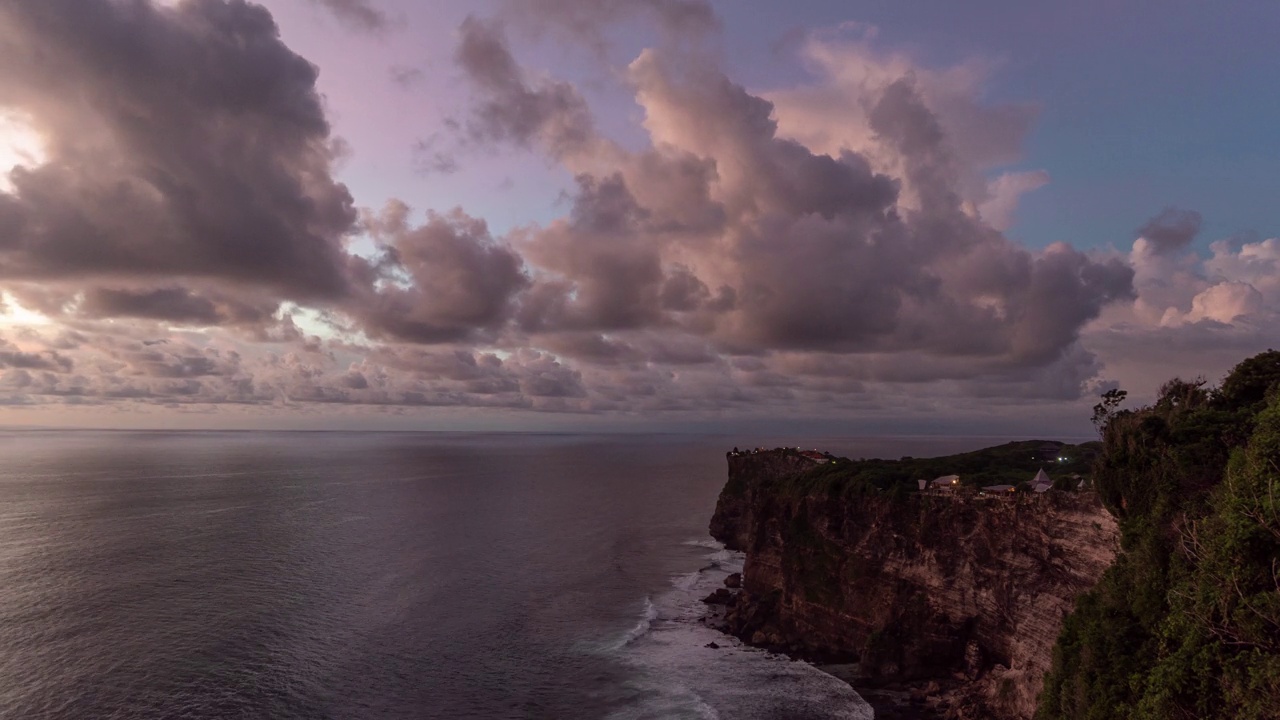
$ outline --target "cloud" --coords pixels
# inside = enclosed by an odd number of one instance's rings
[[[1138,231],[1139,237],[1157,253],[1167,253],[1185,249],[1199,232],[1203,220],[1198,212],[1169,207],[1143,225]]]
[[[1145,226],[1127,258],[1135,270],[1135,300],[1110,306],[1082,332],[1083,341],[1096,350],[1108,374],[1136,395],[1152,395],[1163,380],[1173,376],[1219,378],[1243,357],[1275,346],[1274,328],[1280,323],[1280,239],[1241,243],[1221,239],[1210,244],[1207,258],[1190,246],[1200,224],[1199,214],[1189,211],[1166,211]]]
[[[50,349],[33,352],[24,351],[8,341],[0,340],[0,367],[24,370],[44,370],[56,372],[69,372],[72,368],[74,362],[55,350]]]
[[[995,230],[1006,231],[1012,226],[1016,208],[1021,196],[1047,185],[1051,179],[1048,172],[1041,170],[1036,171],[1010,172],[1001,174],[989,183],[987,188],[988,196],[979,206],[979,213],[983,220]]]
[[[1235,281],[1216,284],[1195,296],[1192,301],[1192,310],[1184,320],[1191,322],[1207,320],[1223,323],[1231,323],[1238,318],[1256,315],[1264,306],[1265,302],[1262,293],[1248,283]]]
[[[86,292],[74,309],[75,314],[98,318],[127,317],[169,321],[176,324],[209,326],[246,324],[261,325],[274,318],[278,303],[269,299],[259,300],[256,304],[243,297],[231,297],[214,288],[201,292],[188,288],[164,287],[136,290],[117,288],[95,287]]]
[[[426,224],[412,228],[408,222],[409,207],[393,200],[382,213],[368,217],[365,225],[380,248],[375,260],[351,259],[368,282],[348,311],[358,318],[361,330],[370,336],[433,343],[473,338],[501,327],[514,313],[514,296],[528,284],[522,259],[508,246],[492,239],[485,223],[458,210],[445,214],[430,212]]]
[[[963,168],[972,163],[956,153],[949,127],[908,71],[864,89],[863,133],[883,161],[846,148],[824,153],[781,133],[772,103],[747,91],[711,67],[676,67],[658,50],[645,51],[627,70],[653,144],[647,151],[627,152],[600,137],[584,100],[568,83],[529,80],[497,25],[470,19],[463,26],[457,59],[483,97],[472,137],[540,150],[579,174],[569,217],[521,233],[515,246],[537,270],[517,313],[521,329],[584,361],[613,363],[641,352],[627,335],[657,331],[731,355],[791,351],[955,355],[999,360],[1006,368],[1047,366],[1075,346],[1080,328],[1108,303],[1130,295],[1133,272],[1117,259],[1098,261],[1061,244],[1035,256],[1003,237],[966,200]],[[1007,219],[1017,194],[1045,181],[1042,172],[1008,176],[988,199]],[[969,142],[997,161],[1013,156],[985,136]],[[998,111],[1004,136],[1028,118],[1021,110]],[[974,361],[970,374],[991,370]],[[961,116],[979,114],[972,102]]]
[[[388,23],[386,15],[375,7],[369,0],[309,0],[314,4],[321,6],[333,13],[342,22],[353,29],[371,32],[381,31],[386,28]]]
[[[715,19],[701,2],[594,3],[542,1],[509,6],[499,21],[470,18],[460,26],[455,60],[477,101],[456,123],[467,150],[516,147],[543,155],[574,180],[560,217],[499,233],[463,209],[413,211],[402,200],[361,212],[333,174],[335,145],[316,86],[316,68],[284,46],[266,9],[246,3],[215,0],[168,5],[51,0],[0,8],[0,108],[19,110],[41,137],[46,151],[0,190],[0,287],[8,299],[53,321],[0,345],[0,396],[7,402],[277,407],[466,407],[616,414],[831,415],[948,412],[978,398],[990,405],[1066,403],[1132,372],[1121,338],[1128,328],[1147,351],[1175,334],[1183,342],[1248,344],[1264,333],[1280,304],[1277,242],[1215,243],[1204,259],[1190,248],[1200,221],[1191,213],[1165,213],[1148,225],[1130,253],[1080,251],[1065,243],[1030,250],[1005,236],[1020,197],[1049,181],[1045,171],[1015,167],[1037,108],[982,99],[992,66],[972,62],[937,70],[863,40],[815,34],[801,48],[813,78],[808,86],[755,91],[736,82],[711,58],[695,63],[673,42],[645,51],[615,76],[635,95],[648,143],[613,142],[575,85],[521,66],[503,27],[547,27],[592,41],[639,12],[673,32],[684,23],[705,34]],[[453,153],[428,134],[416,154],[422,169],[446,173],[456,165]]]
[[[466,129],[475,143],[508,142],[527,148],[537,144],[557,157],[580,152],[596,137],[591,117],[584,100],[569,83],[554,81],[531,82],[516,62],[500,25],[493,21],[484,21],[473,16],[467,18],[459,28],[460,41],[455,56],[456,62],[483,98],[474,110]]]
[[[910,183],[902,154],[884,145],[884,135],[873,129],[869,115],[876,99],[897,83],[908,83],[933,117],[937,132],[945,139],[952,189],[967,206],[983,208],[983,217],[996,229],[1005,230],[1012,214],[1012,199],[1049,181],[1045,171],[1006,171],[989,180],[990,171],[1021,162],[1024,142],[1040,111],[1031,103],[991,103],[985,100],[987,85],[999,67],[980,58],[943,68],[927,67],[906,53],[882,49],[877,41],[878,31],[873,26],[846,24],[834,29],[807,33],[799,43],[800,55],[815,77],[811,84],[769,90],[762,95],[774,103],[780,135],[797,140],[816,152],[836,156],[847,150],[864,155],[876,170],[904,179],[902,203],[918,207],[917,189]]]
[[[96,288],[99,301],[85,307],[105,310],[124,298],[110,294],[127,281],[136,299],[172,288],[175,282],[219,282],[282,298],[315,301],[339,299],[350,290],[342,241],[357,217],[348,190],[332,178],[333,143],[315,84],[317,69],[282,43],[268,11],[243,2],[189,2],[165,7],[146,2],[91,2],[87,0],[51,0],[39,3],[6,4],[0,11],[0,106],[23,111],[44,140],[45,163],[11,173],[12,190],[0,194],[0,281],[42,283],[45,296],[61,295],[65,305],[79,292]]]
[[[425,78],[425,74],[423,70],[416,67],[400,65],[389,67],[388,74],[392,82],[401,88],[408,89],[422,82]]]
[[[656,21],[659,27],[668,38],[682,38],[696,40],[718,29],[721,25],[710,3],[705,0],[502,0],[502,15],[511,21],[539,32],[553,31],[585,43],[601,55],[606,54],[608,48],[607,31],[610,25],[637,16],[645,16]]]

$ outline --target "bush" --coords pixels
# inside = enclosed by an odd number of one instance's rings
[[[1063,626],[1036,716],[1042,720],[1108,718],[1142,719],[1189,718],[1258,720],[1280,717],[1280,392],[1280,353],[1270,351],[1241,363],[1217,390],[1204,391],[1202,381],[1170,381],[1152,407],[1109,414],[1103,430],[1103,451],[1093,477],[1103,500],[1121,520],[1122,552],[1095,589],[1083,596]]]

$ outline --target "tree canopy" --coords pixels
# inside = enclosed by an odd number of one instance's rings
[[[1204,380],[1166,382],[1153,406],[1121,411],[1104,396],[1103,449],[1094,469],[1094,481],[1104,502],[1121,519],[1123,551],[1095,589],[1081,597],[1073,614],[1066,619],[1036,716],[1041,720],[1117,718],[1143,720],[1186,718],[1259,720],[1280,717],[1280,352],[1269,351],[1240,362],[1217,388],[1206,389]]]

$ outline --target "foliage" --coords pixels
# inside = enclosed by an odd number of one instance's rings
[[[1214,401],[1225,408],[1238,409],[1256,412],[1265,404],[1267,393],[1280,385],[1280,351],[1269,350],[1239,363],[1228,376],[1214,394]]]
[[[1280,391],[1280,353],[1270,351],[1240,363],[1216,390],[1205,390],[1203,380],[1167,382],[1152,407],[1112,413],[1104,426],[1103,449],[1093,476],[1102,498],[1122,521],[1122,553],[1094,590],[1084,595],[1064,624],[1037,715],[1038,719],[1280,718]]]
[[[1106,425],[1118,411],[1119,405],[1127,398],[1127,392],[1119,389],[1112,389],[1102,394],[1102,401],[1094,406],[1091,420],[1100,435],[1104,433]]]
[[[1078,482],[1072,476],[1088,473],[1101,450],[1101,442],[1092,442],[1074,445],[1048,441],[1019,441],[971,452],[935,458],[870,459],[854,461],[842,458],[833,463],[816,466],[808,472],[791,479],[789,488],[793,493],[854,497],[872,493],[903,499],[916,491],[919,479],[930,480],[948,474],[959,474],[962,486],[973,487],[1001,484],[1015,485],[1028,482],[1041,467],[1052,477],[1063,480],[1073,490]],[[1059,463],[1058,457],[1067,459]]]

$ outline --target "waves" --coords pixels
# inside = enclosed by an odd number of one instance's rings
[[[625,706],[609,716],[614,720],[645,720],[663,718],[715,719],[720,717],[769,719],[780,718],[872,720],[872,709],[846,684],[807,664],[745,646],[705,624],[707,608],[700,599],[719,587],[730,573],[742,571],[743,556],[709,540],[690,540],[683,545],[700,549],[701,569],[673,577],[670,589],[651,598],[646,598],[637,623],[611,646],[611,655],[636,671],[628,686],[629,696]]]
[[[642,637],[650,631],[653,622],[658,616],[658,612],[657,608],[649,597],[645,597],[645,603],[644,610],[641,618],[634,627],[623,636],[620,641],[614,645],[614,650],[620,650],[635,641]]]

